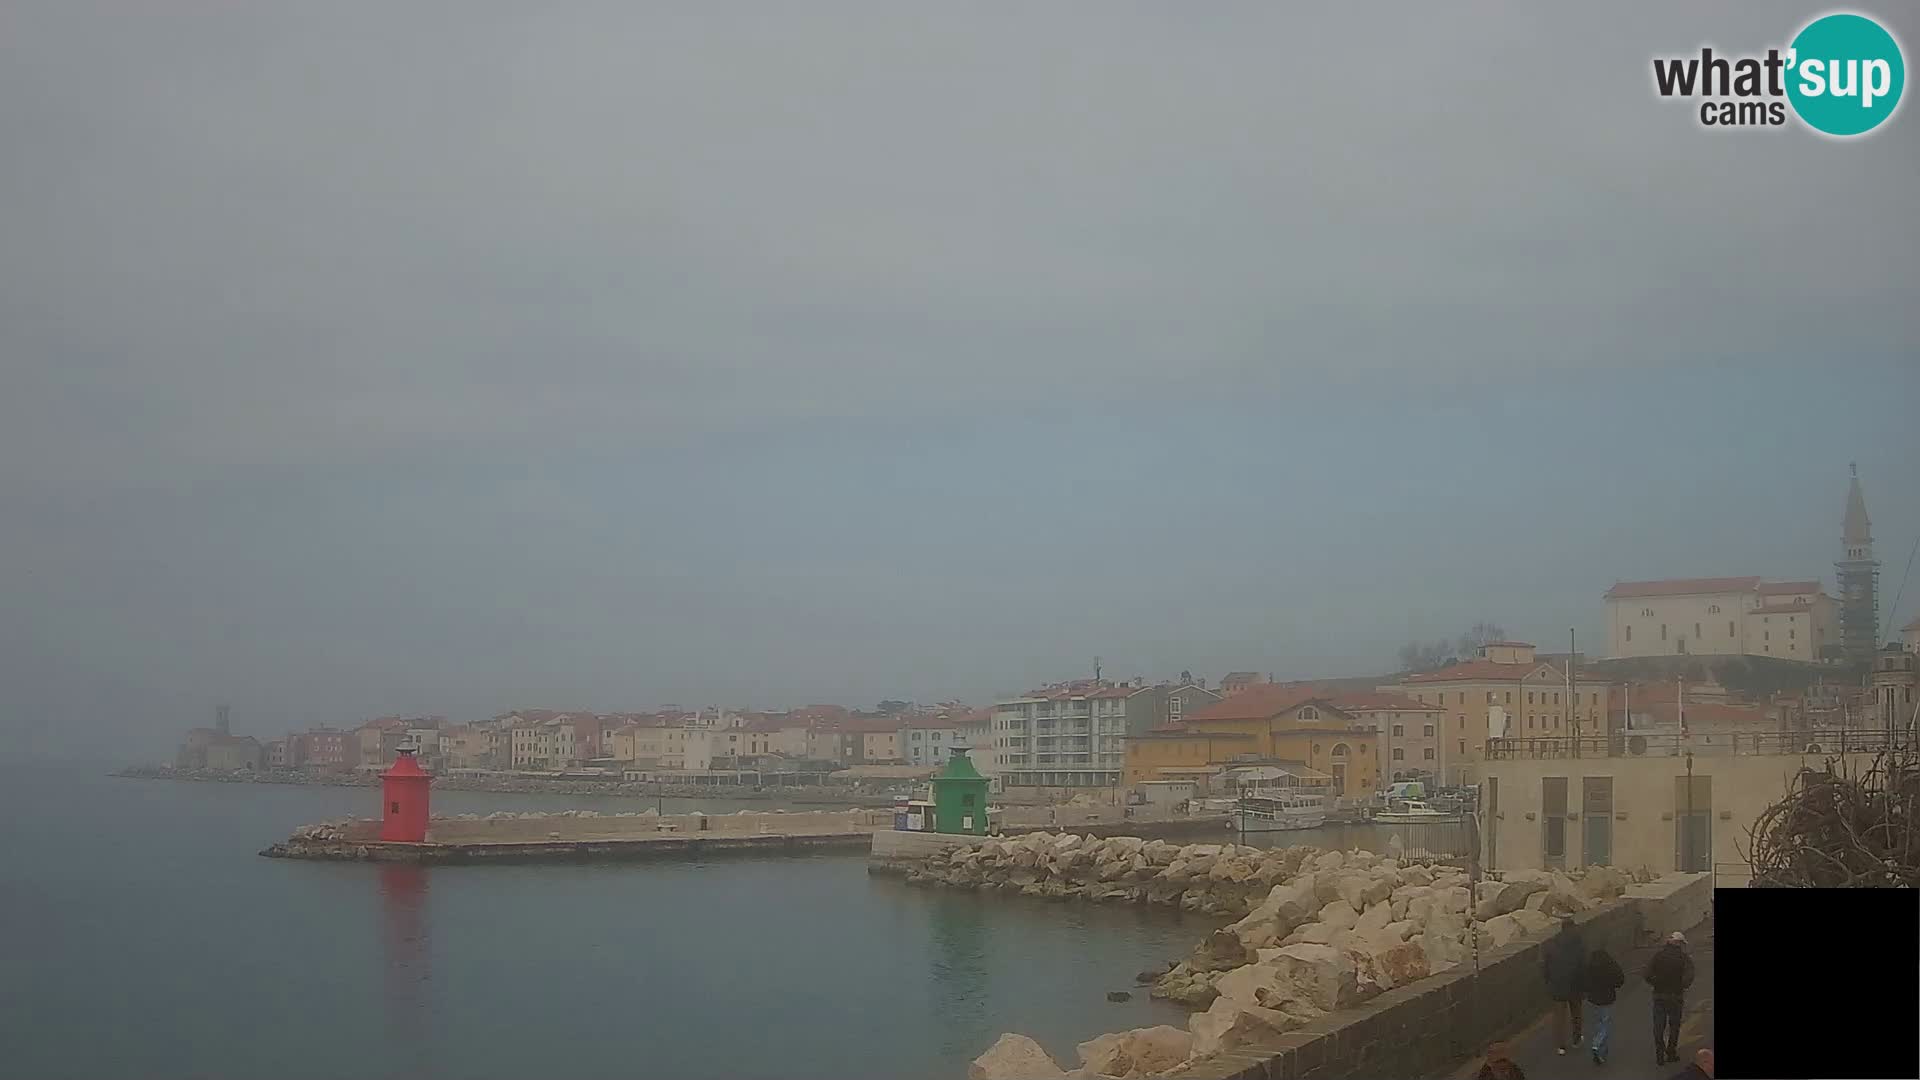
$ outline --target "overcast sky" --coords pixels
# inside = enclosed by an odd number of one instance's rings
[[[1618,578],[1747,573],[1832,579],[1849,460],[1860,462],[1890,597],[1920,525],[1919,121],[1911,103],[1878,135],[1844,143],[1797,131],[1705,132],[1688,104],[1654,99],[1650,57],[1781,44],[1815,9],[1778,4],[1354,8],[1261,4],[98,4],[0,3],[0,708],[14,749],[158,754],[222,700],[249,732],[415,711],[472,719],[518,704],[593,708],[971,698],[1088,672],[1097,654],[1113,676],[1257,669],[1292,678],[1383,671],[1406,638],[1450,635],[1482,617],[1556,648],[1573,626],[1596,648],[1603,590]],[[1887,20],[1913,51],[1920,27],[1908,9]]]

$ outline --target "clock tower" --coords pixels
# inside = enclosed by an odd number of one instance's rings
[[[1840,614],[1840,646],[1847,661],[1870,662],[1878,650],[1877,596],[1878,562],[1873,555],[1871,527],[1855,465],[1850,465],[1851,475],[1843,524],[1843,559],[1835,564]]]

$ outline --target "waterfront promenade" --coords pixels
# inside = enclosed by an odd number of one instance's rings
[[[1686,932],[1696,974],[1694,984],[1688,992],[1679,1043],[1680,1061],[1655,1067],[1650,992],[1641,974],[1657,946],[1638,948],[1620,959],[1628,979],[1615,1006],[1608,1063],[1596,1069],[1585,1046],[1562,1056],[1557,1053],[1550,1013],[1543,1011],[1535,1023],[1509,1040],[1515,1061],[1530,1080],[1567,1080],[1609,1075],[1664,1078],[1681,1071],[1697,1049],[1714,1047],[1714,951],[1711,920]],[[1432,1080],[1473,1080],[1485,1058],[1478,1057]],[[1591,1033],[1592,1016],[1589,1008],[1586,1032]]]

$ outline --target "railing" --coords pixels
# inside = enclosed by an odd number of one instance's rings
[[[1810,731],[1697,731],[1682,735],[1677,732],[1626,732],[1605,736],[1505,738],[1487,740],[1488,760],[1599,757],[1677,757],[1689,752],[1698,756],[1739,755],[1823,756],[1875,752],[1909,745],[1910,735],[1863,729],[1831,729]]]
[[[1713,863],[1711,867],[1711,887],[1716,889],[1723,888],[1742,888],[1749,887],[1753,876],[1751,866],[1745,863]]]
[[[1414,858],[1457,859],[1466,857],[1473,852],[1474,839],[1470,821],[1462,820],[1447,822],[1418,822],[1378,823],[1376,827],[1386,832],[1385,849],[1397,858]]]

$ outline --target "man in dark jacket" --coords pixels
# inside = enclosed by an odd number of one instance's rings
[[[1547,945],[1544,951],[1545,980],[1553,1005],[1554,1030],[1559,1054],[1566,1055],[1569,1046],[1578,1046],[1582,1040],[1582,1000],[1585,989],[1583,977],[1587,952],[1580,934],[1571,919],[1563,918],[1558,933]],[[1571,1042],[1568,1037],[1569,1023],[1571,1028]]]
[[[1694,963],[1685,951],[1685,936],[1676,930],[1669,937],[1667,942],[1650,960],[1643,977],[1651,989],[1657,1065],[1679,1060],[1677,1052],[1679,1030],[1684,1009],[1684,993],[1694,979]]]

